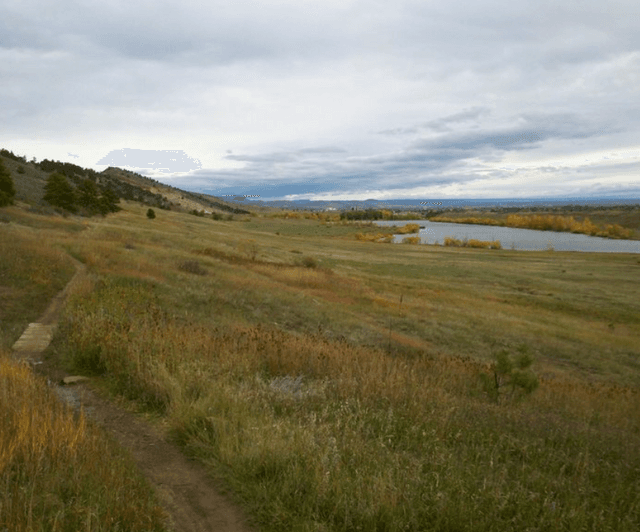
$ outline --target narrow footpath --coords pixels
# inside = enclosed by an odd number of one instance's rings
[[[218,490],[215,484],[197,463],[185,457],[176,446],[168,442],[162,434],[142,418],[119,407],[92,385],[90,377],[68,375],[53,357],[44,358],[44,352],[52,339],[59,316],[67,297],[87,274],[84,265],[76,261],[76,275],[53,300],[38,322],[30,324],[23,334],[13,346],[13,357],[30,365],[36,373],[46,376],[49,382],[61,399],[71,404],[77,413],[82,405],[88,419],[96,423],[130,453],[144,476],[148,478],[156,490],[162,505],[170,516],[168,524],[175,532],[254,532],[243,512]]]

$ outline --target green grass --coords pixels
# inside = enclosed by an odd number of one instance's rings
[[[35,228],[13,224],[0,224],[0,347],[9,348],[20,336],[28,324],[36,320],[46,309],[50,301],[66,284],[71,278],[75,270],[70,260],[61,249],[51,245]]]
[[[266,530],[484,531],[521,530],[637,530],[640,525],[640,393],[640,292],[636,281],[640,266],[637,255],[515,251],[384,244],[355,240],[356,233],[377,233],[381,228],[298,219],[247,217],[247,221],[217,221],[169,212],[147,221],[143,207],[127,203],[125,210],[103,220],[91,220],[85,232],[58,240],[88,265],[93,282],[69,302],[54,345],[70,366],[99,375],[109,388],[167,421],[172,438],[232,490]],[[529,397],[496,405],[483,390],[480,377],[497,351],[524,345],[531,351],[541,386]],[[183,266],[197,261],[197,271]]]

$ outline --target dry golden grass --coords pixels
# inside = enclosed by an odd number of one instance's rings
[[[1,351],[0,356],[0,496],[0,526],[2,530],[21,531],[76,531],[81,530],[102,531],[125,530],[164,531],[166,515],[154,501],[148,484],[140,477],[133,474],[131,462],[90,423],[86,419],[82,411],[77,416],[54,395],[43,378],[34,376],[29,366],[10,360],[8,351]]]
[[[500,241],[482,241],[474,239],[467,239],[461,240],[450,237],[444,237],[444,246],[459,247],[464,247],[486,249],[502,249]]]
[[[180,323],[154,304],[153,287],[119,283],[106,283],[89,301],[85,298],[69,316],[67,336],[71,355],[84,370],[92,367],[110,373],[118,391],[166,414],[175,439],[194,455],[228,473],[225,479],[254,503],[268,528],[282,526],[282,519],[321,521],[330,529],[346,527],[400,529],[404,526],[500,530],[515,518],[518,529],[536,522],[539,529],[577,519],[589,529],[603,524],[630,531],[639,522],[632,516],[640,501],[621,457],[640,464],[637,410],[640,406],[638,389],[601,383],[594,385],[566,377],[545,377],[539,392],[524,402],[495,407],[484,398],[476,382],[488,366],[472,359],[435,356],[396,357],[379,350],[328,340],[322,335],[292,335],[270,327],[227,326],[219,329]],[[621,523],[620,512],[629,517]],[[99,338],[101,350],[94,349]]]
[[[391,243],[393,240],[393,234],[389,233],[377,233],[373,234],[369,233],[356,233],[355,237],[357,240],[371,242],[378,242]]]
[[[401,227],[397,228],[394,232],[397,234],[404,234],[415,233],[419,232],[420,227],[419,224],[407,224]]]

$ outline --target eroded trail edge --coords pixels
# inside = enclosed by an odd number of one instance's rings
[[[89,420],[94,422],[131,454],[141,472],[155,488],[161,503],[169,515],[168,526],[176,532],[207,532],[211,531],[246,532],[254,531],[243,511],[222,494],[213,481],[198,463],[187,459],[177,447],[169,442],[157,429],[140,417],[120,407],[110,400],[88,379],[70,375],[61,368],[55,357],[44,357],[44,352],[52,339],[61,311],[68,296],[87,276],[86,267],[73,258],[77,273],[66,286],[52,301],[45,312],[36,323],[31,323],[13,347],[13,357],[32,366],[37,373],[45,376],[61,398],[73,406],[76,411],[82,407]]]

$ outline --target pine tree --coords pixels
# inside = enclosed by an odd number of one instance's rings
[[[14,204],[13,203],[13,199],[16,193],[13,181],[10,173],[6,168],[0,159],[0,207]]]
[[[102,192],[99,202],[100,213],[103,215],[121,210],[119,206],[117,205],[120,201],[120,199],[116,193],[112,190],[108,188],[104,188]]]
[[[76,212],[77,209],[75,205],[75,195],[73,187],[69,184],[65,176],[57,172],[53,172],[49,177],[45,186],[45,194],[43,199],[54,206],[59,207],[71,212]]]
[[[98,189],[95,183],[89,179],[84,179],[78,187],[78,204],[82,207],[90,214],[94,214],[100,210],[99,207]]]

